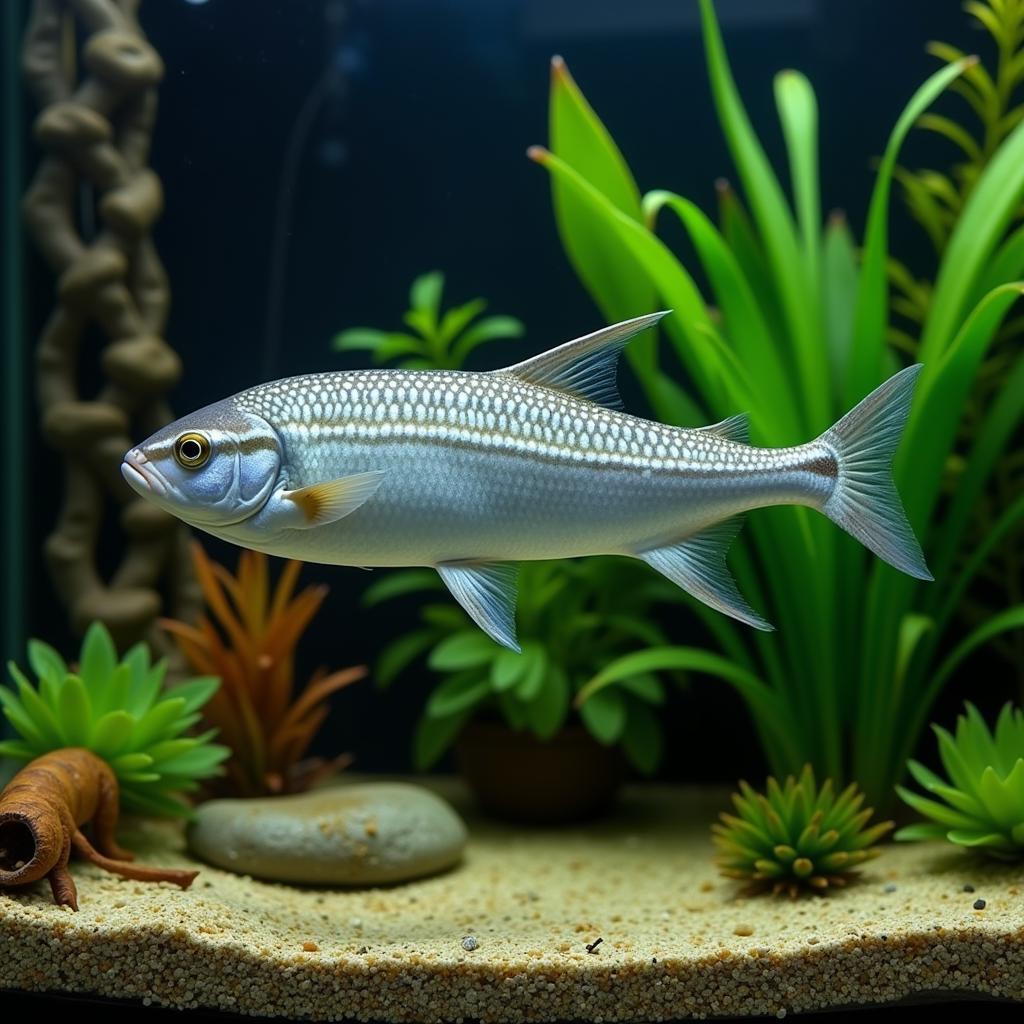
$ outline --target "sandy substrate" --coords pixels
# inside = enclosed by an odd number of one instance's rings
[[[0,988],[94,993],[176,1007],[210,1007],[263,1016],[391,1021],[653,1021],[695,1016],[769,1014],[955,992],[1024,1000],[1024,869],[986,864],[940,844],[888,847],[856,886],[818,899],[745,898],[714,873],[706,828],[722,801],[665,787],[629,791],[617,816],[599,825],[551,832],[521,830],[470,820],[472,838],[463,865],[443,876],[402,886],[359,891],[302,890],[205,868],[190,891],[115,880],[91,867],[75,866],[81,909],[78,915],[50,904],[46,886],[0,894]],[[150,862],[179,866],[189,863],[173,828],[148,825],[122,836]]]

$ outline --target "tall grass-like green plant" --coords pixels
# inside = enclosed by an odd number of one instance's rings
[[[963,7],[976,27],[992,39],[995,52],[988,68],[982,61],[967,69],[950,87],[957,95],[948,103],[949,113],[924,113],[916,126],[943,139],[950,166],[912,170],[898,166],[895,173],[909,211],[930,239],[940,260],[969,196],[1007,137],[1024,118],[1024,0],[968,0]],[[1003,393],[1007,377],[1015,374],[1013,388],[1024,389],[1024,361],[1020,360],[1021,340],[1024,336],[1024,314],[1006,318],[976,371],[975,383],[959,424],[956,456],[948,460],[943,482],[944,495],[954,495],[970,465],[959,453],[967,450],[980,431],[992,403]],[[991,617],[997,609],[1024,601],[1024,524],[1020,524],[1001,539],[975,582],[963,596],[956,617],[973,626]],[[919,277],[897,258],[889,258],[892,318],[887,336],[892,345],[916,360],[919,336],[935,292],[929,276]],[[1024,452],[1019,447],[1002,451],[983,493],[971,511],[964,551],[984,541],[994,527],[999,512],[1024,493]],[[987,276],[989,282],[999,282],[1021,265],[1024,248],[1024,207],[1019,207],[1007,236],[995,255]],[[993,640],[993,646],[1016,672],[1019,686],[1024,694],[1024,633],[1018,631]],[[948,65],[963,59],[963,51],[947,43],[931,42],[926,49]],[[983,293],[988,283],[981,283],[977,294]]]
[[[624,268],[619,293],[593,292],[608,320],[649,312],[652,303],[675,310],[663,323],[668,343],[663,373],[652,348],[634,355],[632,365],[655,414],[673,423],[693,426],[749,410],[754,444],[781,446],[813,439],[898,367],[885,342],[889,313],[887,277],[889,198],[899,151],[912,125],[973,63],[968,57],[934,73],[912,96],[890,135],[878,168],[860,254],[849,228],[837,217],[821,227],[817,150],[818,108],[812,86],[798,71],[781,72],[773,89],[789,161],[791,199],[768,160],[735,86],[711,0],[700,0],[712,99],[746,199],[724,190],[717,224],[691,200],[665,189],[640,195],[621,153],[560,62],[554,64],[550,115],[551,151],[534,146],[529,155],[550,171],[557,223],[567,252],[589,288],[609,266]],[[971,468],[938,516],[942,469],[954,451],[957,425],[982,358],[1008,312],[1024,290],[1024,258],[1003,261],[999,279],[992,279],[993,261],[1024,193],[1024,125],[1009,132],[976,182],[952,231],[917,350],[925,365],[895,467],[896,482],[937,582],[922,585],[876,560],[818,514],[800,507],[756,511],[732,561],[742,591],[779,629],[766,635],[720,619],[714,626],[719,653],[693,647],[662,649],[660,658],[720,676],[738,688],[752,713],[775,775],[796,774],[808,761],[822,777],[858,781],[875,807],[886,808],[936,694],[970,651],[986,639],[1020,625],[1024,608],[1010,608],[947,652],[946,634],[958,602],[996,542],[1024,515],[1024,499],[1002,510],[985,542],[958,563],[970,512],[1024,411],[1024,390],[1006,381],[966,457]],[[677,220],[689,236],[711,291],[704,297],[690,270],[655,232],[668,217]],[[623,667],[612,662],[583,689],[583,701],[611,683]],[[669,377],[691,383],[696,401],[685,398]]]

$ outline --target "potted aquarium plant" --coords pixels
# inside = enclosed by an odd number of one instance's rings
[[[657,713],[666,696],[659,657],[644,658],[648,647],[664,650],[665,636],[650,616],[653,603],[684,600],[671,584],[626,559],[596,558],[573,562],[532,562],[521,566],[518,617],[522,654],[503,648],[481,632],[451,600],[434,572],[413,570],[390,574],[368,589],[365,600],[372,605],[417,591],[436,591],[438,600],[423,606],[420,627],[394,640],[377,662],[377,681],[385,686],[423,655],[441,680],[429,698],[415,736],[414,761],[419,771],[431,767],[453,745],[460,770],[484,809],[503,818],[541,823],[590,817],[608,805],[622,777],[623,761],[644,775],[652,773],[660,760],[663,741]],[[583,703],[576,700],[584,684],[626,653],[632,651],[633,670],[617,678]]]

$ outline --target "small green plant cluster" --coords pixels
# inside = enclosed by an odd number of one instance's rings
[[[429,698],[415,738],[414,761],[421,771],[437,761],[472,716],[490,713],[499,715],[515,730],[531,730],[539,739],[549,739],[567,724],[582,685],[631,647],[666,644],[662,630],[650,620],[650,607],[656,601],[677,601],[677,588],[646,571],[646,567],[620,559],[594,559],[569,562],[531,562],[520,567],[518,616],[521,655],[499,646],[470,623],[464,612],[447,601],[427,604],[421,611],[422,627],[396,640],[381,656],[375,676],[385,686],[422,654],[443,679]],[[658,663],[645,663],[643,650],[631,670],[618,676],[578,708],[579,718],[593,737],[604,745],[620,744],[628,760],[642,773],[652,773],[661,758],[663,741],[657,710],[666,697]],[[366,599],[371,605],[415,591],[443,590],[434,572],[410,571],[392,574],[367,590]]]
[[[1024,415],[1024,361],[1017,354],[986,396],[977,429],[966,444],[958,429],[987,355],[1024,288],[1024,233],[1011,229],[1024,198],[1024,124],[1007,125],[951,225],[927,313],[914,338],[915,355],[924,366],[894,470],[895,483],[937,582],[926,585],[896,573],[811,510],[799,507],[755,511],[730,561],[741,590],[778,630],[756,633],[694,605],[710,635],[707,646],[680,647],[679,656],[736,686],[751,712],[775,776],[795,774],[809,761],[823,779],[857,780],[875,807],[888,806],[938,693],[972,650],[1024,625],[1024,600],[1013,603],[978,623],[959,644],[947,642],[966,594],[986,570],[998,545],[1024,522],[1024,494],[993,508],[988,531],[980,538],[970,529],[974,510],[1000,470]],[[627,347],[626,356],[655,416],[668,423],[695,427],[749,410],[754,445],[800,444],[817,436],[899,367],[887,340],[892,321],[888,279],[890,198],[902,146],[912,128],[942,93],[977,67],[961,59],[930,76],[912,96],[889,136],[876,175],[863,236],[858,241],[842,217],[821,217],[818,134],[823,126],[812,84],[797,71],[782,71],[775,79],[774,97],[789,164],[788,184],[773,169],[735,83],[711,0],[699,0],[711,93],[742,190],[720,189],[717,222],[687,197],[660,188],[642,195],[623,155],[560,59],[553,63],[550,102],[550,149],[534,147],[529,154],[550,173],[555,218],[567,257],[609,323],[667,307],[661,349],[653,332]],[[661,235],[667,219],[685,232],[696,258],[681,258]],[[964,460],[955,493],[942,492],[950,459]],[[675,382],[692,382],[692,395]]]
[[[514,317],[501,315],[480,318],[488,303],[479,298],[441,313],[444,275],[435,271],[416,278],[412,283],[409,298],[411,308],[402,318],[409,331],[385,331],[364,327],[348,328],[334,336],[332,347],[337,351],[368,350],[378,364],[392,362],[405,369],[460,369],[475,348],[492,341],[520,337],[524,330],[522,323]]]
[[[873,810],[861,808],[865,798],[853,783],[837,796],[830,779],[818,788],[812,768],[806,765],[797,779],[790,775],[781,787],[774,778],[768,778],[765,793],[759,793],[746,782],[739,782],[740,792],[732,796],[736,814],[724,813],[712,830],[719,868],[724,876],[750,882],[753,889],[767,889],[795,897],[802,889],[823,893],[831,886],[844,886],[858,867],[881,852],[875,845],[894,825],[887,821],[868,826]]]
[[[12,661],[8,667],[17,691],[0,686],[0,705],[19,738],[0,741],[0,754],[24,763],[63,747],[84,747],[109,763],[120,784],[122,802],[126,809],[145,814],[185,816],[190,807],[176,795],[197,789],[199,781],[219,773],[221,763],[229,756],[229,749],[211,742],[216,729],[194,736],[185,735],[200,719],[200,710],[219,687],[219,679],[208,677],[195,678],[168,690],[163,686],[168,664],[163,660],[152,665],[148,648],[141,643],[131,648],[120,661],[107,629],[98,621],[90,626],[82,644],[77,670],[73,672],[55,649],[35,639],[28,643],[28,662],[37,678],[33,684]]]
[[[903,800],[930,821],[910,825],[899,830],[894,838],[902,840],[941,839],[976,850],[996,858],[1010,860],[1024,858],[1024,711],[1006,704],[999,715],[994,732],[990,731],[979,711],[968,702],[965,714],[958,717],[955,735],[938,726],[933,726],[938,742],[940,758],[947,775],[945,779],[913,760],[909,762],[910,773],[929,796],[924,796],[902,787],[898,790]]]

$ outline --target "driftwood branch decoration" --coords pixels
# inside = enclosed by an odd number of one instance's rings
[[[44,550],[55,587],[79,633],[95,618],[105,623],[121,649],[142,638],[162,650],[167,643],[153,624],[163,601],[179,617],[193,619],[198,606],[184,529],[171,517],[135,497],[120,477],[119,466],[133,431],[143,437],[172,418],[163,397],[180,377],[180,361],[162,337],[170,300],[166,277],[148,232],[162,210],[162,185],[147,163],[163,63],[144,37],[136,19],[137,0],[34,0],[23,48],[23,73],[41,109],[33,133],[45,154],[23,200],[24,218],[39,250],[57,276],[57,304],[40,337],[37,350],[37,384],[44,436],[63,455],[65,502]],[[118,567],[105,579],[96,561],[102,522],[116,508],[124,540]],[[103,336],[99,362],[104,381],[96,394],[82,395],[83,370],[96,351],[93,333]]]
[[[152,868],[130,863],[132,854],[118,845],[115,837],[119,807],[119,786],[111,769],[104,761],[84,748],[64,748],[36,758],[16,775],[0,795],[0,887],[28,885],[46,876],[50,883],[55,903],[77,909],[77,891],[67,866],[72,851],[107,871],[131,879],[150,882],[169,881],[186,890],[199,872],[194,871]],[[96,850],[79,827],[91,821]]]

